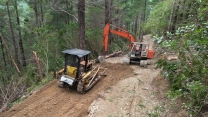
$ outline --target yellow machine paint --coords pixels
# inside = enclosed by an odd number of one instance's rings
[[[72,77],[75,78],[76,77],[76,73],[77,69],[76,67],[68,66],[67,67],[67,75]]]

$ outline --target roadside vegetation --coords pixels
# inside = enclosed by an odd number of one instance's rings
[[[148,20],[146,27],[150,29],[150,25],[154,23],[154,29],[150,30],[155,34],[155,40],[160,46],[160,50],[167,53],[173,53],[178,56],[177,60],[168,61],[167,59],[160,59],[157,63],[157,67],[162,68],[161,74],[170,81],[171,88],[166,95],[173,100],[179,99],[184,100],[182,108],[188,110],[190,113],[190,115],[194,115],[201,116],[207,109],[208,103],[208,52],[208,23],[207,19],[208,7],[206,1],[180,1],[168,0],[161,3],[160,6],[156,7],[152,14]],[[175,4],[178,3],[175,8],[167,7],[167,4]],[[165,20],[172,19],[174,23],[170,23]],[[160,14],[163,8],[167,8],[162,11],[162,18]],[[174,13],[168,16],[167,13]],[[174,28],[176,30],[171,30]],[[156,20],[157,24],[155,24]]]

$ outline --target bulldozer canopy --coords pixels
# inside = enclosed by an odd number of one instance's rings
[[[84,56],[89,54],[91,52],[89,51],[75,48],[73,49],[72,49],[61,51],[66,54],[75,55],[79,57],[80,58]]]

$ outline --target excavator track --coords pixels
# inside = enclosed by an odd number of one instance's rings
[[[147,60],[140,60],[140,65],[141,67],[145,67],[149,64],[147,64]]]

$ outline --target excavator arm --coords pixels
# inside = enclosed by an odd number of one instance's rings
[[[127,31],[118,27],[117,26],[115,30],[111,30],[110,27],[111,26],[108,22],[104,28],[103,37],[103,43],[102,44],[104,48],[104,53],[105,53],[108,51],[108,47],[109,33],[115,34],[119,36],[123,37],[127,39],[132,43],[136,41],[135,40],[134,36]]]

